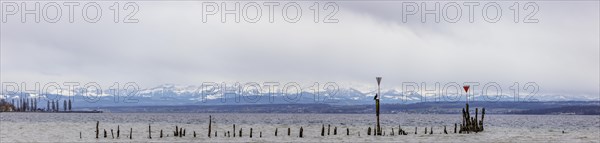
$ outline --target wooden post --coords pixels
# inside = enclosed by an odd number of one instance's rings
[[[337,135],[337,127],[334,127],[334,135]]]
[[[466,120],[467,124],[466,122],[466,127],[467,129],[466,130],[468,134],[470,131],[471,120],[469,106],[467,101],[466,108],[466,117],[467,115]]]
[[[482,115],[480,123],[480,130],[483,131],[484,129],[483,124],[485,112],[485,108],[482,108]]]
[[[427,128],[425,126],[425,130],[424,134],[425,134],[429,133],[427,132]]]
[[[453,124],[455,125],[454,128],[454,133],[457,133],[457,123]]]
[[[163,138],[163,130],[161,128],[160,133],[160,138]]]
[[[327,135],[330,135],[330,124],[328,124]]]
[[[179,128],[179,134],[178,132],[180,138],[181,137],[183,136],[183,128]]]
[[[104,138],[106,138],[107,137],[107,133],[105,129],[103,129],[104,131]]]
[[[233,137],[236,137],[236,133],[235,135],[236,129],[235,128],[235,124],[233,124],[233,132],[232,130],[233,134]]]
[[[324,132],[325,128],[324,130],[324,124],[322,124],[321,136],[324,136]]]
[[[230,132],[231,131],[227,131],[227,137],[231,137]]]
[[[287,135],[290,136],[291,132],[291,129],[288,127]]]
[[[250,138],[254,137],[253,136],[253,128],[251,128],[250,131]]]
[[[148,131],[149,135],[148,138],[151,139],[152,139],[151,134],[151,125],[149,123],[149,133]]]
[[[118,124],[117,133],[117,138],[120,138],[120,126]]]
[[[174,136],[176,137],[179,136],[178,133],[179,130],[177,124],[174,132]]]
[[[367,135],[371,135],[371,127],[368,127],[367,134]]]
[[[99,137],[99,121],[97,121],[96,128],[96,139],[100,138]]]
[[[300,128],[299,137],[302,138],[303,138],[303,127]]]
[[[276,127],[275,132],[275,136],[277,136],[278,129]]]
[[[430,134],[433,134],[433,127],[430,127]]]
[[[444,126],[444,133],[447,134],[448,134],[446,128],[446,126]]]
[[[393,136],[394,136],[394,131],[393,126],[391,129],[392,131],[390,135]]]
[[[111,129],[111,137],[114,139],[113,129]]]
[[[259,137],[262,138],[262,132],[259,132]]]
[[[417,127],[415,127],[415,134],[417,134]]]
[[[242,129],[244,128],[240,128],[239,133],[239,137],[242,137]]]
[[[80,136],[80,140],[82,137],[82,133],[80,131],[80,135],[79,133]]]
[[[211,133],[212,127],[211,129],[212,121],[212,116],[209,115],[209,120],[208,135],[209,139],[211,136],[211,135],[212,131]]]
[[[131,140],[132,138],[132,128],[130,128],[130,135],[129,136]]]
[[[469,119],[471,119],[470,126],[470,131],[475,132],[477,132],[476,128],[475,127],[476,122],[475,124],[476,119],[472,117]]]
[[[462,113],[463,118],[462,122],[463,122],[460,127],[461,127],[459,132],[462,133],[463,133],[464,130],[465,132],[465,127],[463,126],[465,126],[467,122],[466,120],[467,116],[466,114],[467,114],[465,110],[465,108],[463,108]]]
[[[346,132],[347,130],[347,136],[349,136],[349,128],[347,128]]]
[[[398,135],[402,135],[402,130],[400,125],[399,124]]]

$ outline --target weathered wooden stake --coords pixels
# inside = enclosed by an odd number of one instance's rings
[[[259,137],[262,138],[262,132],[259,132]]]
[[[211,133],[212,127],[211,129],[212,121],[212,116],[209,115],[209,120],[208,135],[209,139],[211,136],[211,135],[212,131]]]
[[[99,137],[99,121],[97,121],[96,128],[96,139],[100,138]]]
[[[105,129],[103,129],[104,131],[104,138],[106,138],[107,137],[107,133]]]
[[[113,129],[111,129],[111,137],[114,139]]]
[[[424,134],[425,134],[429,133],[427,132],[427,128],[425,126],[425,130]]]
[[[347,135],[349,135],[349,128],[347,128],[347,129],[346,132],[347,130]]]
[[[300,128],[299,137],[302,138],[303,138],[303,127]]]
[[[253,136],[253,128],[250,128],[250,138],[254,137]]]
[[[117,138],[120,138],[120,126],[118,124],[117,133]]]
[[[130,128],[130,135],[129,136],[131,140],[132,138],[132,128]]]
[[[321,136],[324,136],[324,124],[322,125]]]
[[[377,131],[378,127],[375,125],[373,129],[374,129],[373,136],[379,135],[378,134],[378,129]]]
[[[444,134],[448,134],[446,128],[446,126],[444,126]]]
[[[415,127],[415,134],[417,134],[417,127]]]
[[[480,123],[479,121],[480,126],[480,130],[483,131],[484,129],[483,124],[485,112],[485,108],[482,108],[482,115]]]
[[[174,136],[176,137],[179,136],[178,133],[179,130],[177,124],[174,132]]]
[[[276,127],[275,131],[275,135],[276,137],[278,133],[278,129]]]
[[[430,127],[430,133],[428,134],[433,134],[433,127]]]
[[[160,133],[160,138],[163,138],[163,130],[161,128]]]
[[[239,133],[239,137],[242,137],[242,129],[244,128],[240,128]]]
[[[337,135],[337,127],[334,127],[334,135]]]
[[[287,135],[290,136],[291,132],[291,130],[288,126],[288,130]]]
[[[328,124],[327,135],[330,135],[330,124]]]
[[[235,128],[235,124],[233,124],[233,132],[232,130],[233,134],[233,137],[236,137],[236,133],[235,135],[236,129]]]
[[[403,129],[402,129],[400,125],[399,126],[399,130],[398,134],[401,135],[407,135]]]
[[[457,133],[457,123],[453,124],[455,125],[454,128],[454,133]]]
[[[80,135],[79,133],[80,136],[80,140],[82,137],[82,133],[80,131]]]
[[[368,127],[367,134],[367,135],[371,135],[371,127]]]
[[[151,134],[151,125],[149,123],[149,129],[148,134],[149,134],[148,138],[151,139],[152,139]]]

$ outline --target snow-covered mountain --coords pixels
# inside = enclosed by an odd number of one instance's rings
[[[337,90],[330,90],[315,92],[304,88],[300,94],[279,92],[269,93],[267,89],[247,89],[235,88],[231,86],[226,89],[212,87],[186,86],[166,84],[155,87],[136,90],[131,89],[125,90],[124,89],[116,91],[111,89],[102,91],[92,90],[94,89],[86,90],[79,88],[72,90],[67,90],[63,89],[50,91],[48,94],[28,93],[19,93],[0,96],[0,98],[10,101],[17,100],[21,97],[26,98],[38,98],[37,102],[42,102],[73,99],[76,106],[77,104],[81,107],[126,106],[169,105],[229,105],[252,104],[280,104],[299,103],[303,104],[316,103],[323,103],[335,105],[345,105],[372,104],[375,96],[376,90],[368,91],[362,91],[352,88],[341,88]],[[425,102],[448,101],[465,101],[465,96],[456,94],[444,95],[439,94],[435,95],[422,96],[417,92],[405,92],[395,89],[382,89],[381,103],[410,103]],[[518,99],[508,95],[488,96],[483,96],[477,92],[473,97],[472,92],[469,101],[580,101],[597,101],[598,97],[588,96],[577,96],[573,97],[559,94],[540,95],[532,97],[521,97]]]

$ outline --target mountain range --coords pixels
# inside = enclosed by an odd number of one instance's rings
[[[165,84],[156,87],[137,90],[106,90],[102,91],[77,89],[69,91],[64,89],[52,91],[47,94],[24,93],[6,94],[0,97],[9,101],[13,100],[17,100],[21,97],[38,98],[56,100],[64,100],[73,99],[75,107],[99,107],[122,106],[163,106],[186,105],[242,105],[265,104],[317,104],[340,105],[357,105],[372,104],[376,91],[362,91],[352,88],[341,88],[338,90],[329,90],[318,92],[300,92],[300,94],[287,92],[288,93],[277,92],[270,94],[265,90],[247,90],[243,91],[238,88],[228,88],[224,89],[216,88],[201,88],[197,86],[181,86],[170,84]],[[405,92],[393,89],[381,90],[381,102],[385,104],[408,104],[424,102],[465,102],[464,91],[462,95],[457,94],[432,96],[432,95],[425,96],[421,95],[417,92]],[[548,101],[599,101],[600,97],[596,96],[587,97],[583,96],[551,95],[537,95],[529,97],[521,97],[517,99],[512,96],[503,94],[504,95],[482,96],[479,92],[474,95],[471,91],[470,101],[502,102],[511,101],[525,102]],[[46,100],[38,100],[38,102],[46,102]],[[309,91],[306,88],[302,91]],[[66,96],[70,94],[76,96]]]

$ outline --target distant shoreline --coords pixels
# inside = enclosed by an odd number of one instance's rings
[[[60,111],[58,112],[0,112],[1,113],[103,113],[103,111]]]
[[[104,112],[119,113],[290,113],[319,114],[374,114],[374,105],[340,105],[318,104],[247,104],[245,105],[184,105],[152,106],[122,106],[100,107],[93,107]],[[542,115],[600,115],[600,107],[599,102],[536,102],[526,103],[504,102],[470,102],[471,108],[480,108],[485,107],[488,114],[519,114]],[[423,103],[405,104],[382,104],[381,114],[397,114],[401,113],[416,114],[459,114],[465,103],[449,102],[421,102]]]

